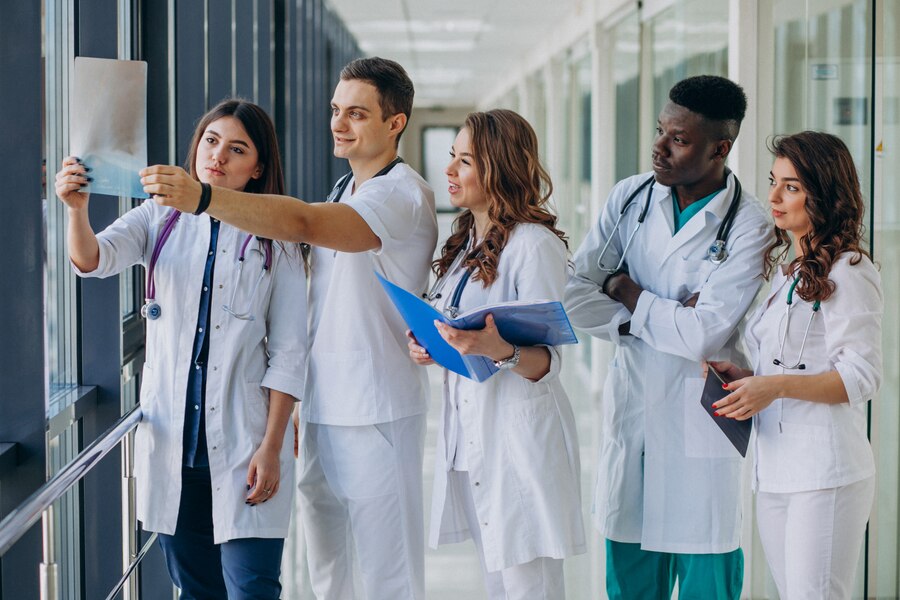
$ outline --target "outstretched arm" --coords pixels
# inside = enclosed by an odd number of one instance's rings
[[[303,242],[344,252],[361,252],[379,248],[382,242],[361,216],[352,207],[339,203],[322,203],[310,204],[288,196],[254,194],[213,186],[210,204],[205,213],[247,232],[266,238],[291,242]],[[141,176],[145,191],[152,195],[158,204],[191,213],[197,210],[201,195],[201,184],[179,167],[157,165],[141,170]]]

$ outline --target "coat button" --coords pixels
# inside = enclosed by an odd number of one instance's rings
[[[477,481],[473,484],[477,487],[478,486],[480,486],[480,482],[477,482]]]

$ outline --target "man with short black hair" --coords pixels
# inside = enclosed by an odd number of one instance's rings
[[[414,92],[412,83],[399,63],[377,57],[352,61],[342,71],[331,102],[331,124],[335,156],[348,159],[352,173],[338,181],[327,203],[307,204],[288,197],[242,193],[216,188],[201,194],[200,185],[176,167],[153,166],[142,171],[144,187],[161,204],[187,211],[204,210],[218,219],[263,237],[310,244],[309,357],[306,392],[302,401],[300,502],[312,588],[319,600],[355,599],[353,558],[355,554],[365,598],[372,600],[420,599],[424,597],[424,530],[422,472],[428,391],[427,375],[408,359],[405,325],[376,279],[375,270],[407,290],[425,291],[437,237],[433,192],[424,180],[397,156],[398,141],[409,119]]]
[[[594,512],[595,526],[606,539],[608,596],[613,600],[669,599],[677,579],[680,598],[739,599],[742,584],[740,455],[699,403],[704,385],[702,361],[721,357],[739,363],[738,327],[762,283],[763,256],[773,234],[760,202],[746,193],[725,165],[746,110],[746,99],[740,87],[723,77],[692,77],[674,85],[659,117],[652,153],[653,172],[626,178],[614,187],[597,223],[575,255],[575,271],[566,289],[566,306],[574,326],[617,345],[603,392],[603,424]]]

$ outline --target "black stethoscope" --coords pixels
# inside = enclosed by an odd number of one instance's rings
[[[605,273],[612,274],[618,272],[625,263],[626,254],[632,243],[638,230],[643,223],[649,211],[651,203],[653,186],[655,175],[651,175],[629,195],[621,209],[612,231],[603,247],[597,260],[598,268]],[[615,267],[610,268],[603,264],[604,257],[608,251],[621,222],[629,208],[636,206],[635,201],[640,192],[646,188],[644,203],[636,223],[627,240],[619,260]],[[728,252],[726,248],[727,239],[734,222],[742,194],[742,186],[735,175],[734,192],[727,213],[720,226],[715,241],[707,250],[707,258],[714,264],[719,265],[728,258]]]
[[[336,183],[326,199],[326,202],[339,202],[348,185],[354,173],[351,171],[340,178]],[[385,175],[393,169],[393,167],[400,163],[404,162],[402,158],[398,156],[382,169],[375,174],[372,179]]]
[[[806,366],[802,361],[802,356],[814,318],[819,311],[822,303],[817,299],[813,304],[811,313],[801,343],[796,362],[790,365],[785,363],[784,354],[784,348],[789,331],[794,292],[799,282],[799,278],[796,278],[792,283],[787,294],[785,315],[781,319],[786,323],[780,341],[780,357],[773,360],[773,364],[781,367],[785,369],[795,370],[805,370]]]
[[[168,215],[154,246],[147,269],[146,292],[145,302],[141,309],[141,315],[148,320],[157,320],[161,315],[161,309],[155,298],[155,269],[160,255],[182,213],[173,209]],[[235,297],[243,269],[247,248],[254,235],[248,234],[241,247],[238,259],[239,263],[230,302],[221,308],[238,319],[253,321],[255,317],[250,313],[253,300],[266,273],[270,272],[273,260],[272,245],[271,239],[258,238],[263,245],[264,261],[261,271],[248,298],[248,304],[245,311],[237,311],[233,309]]]

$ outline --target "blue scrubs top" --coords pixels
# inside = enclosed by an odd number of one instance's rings
[[[203,278],[198,317],[192,354],[193,360],[188,379],[183,437],[183,467],[209,467],[205,431],[205,405],[209,340],[207,334],[210,325],[211,311],[212,282],[215,263],[216,249],[220,223],[215,219],[210,219],[211,228],[210,243]]]

